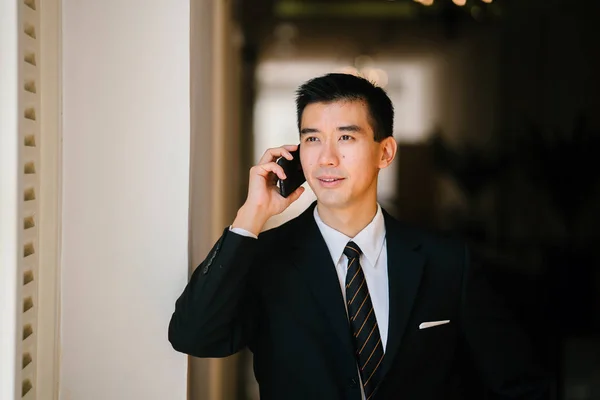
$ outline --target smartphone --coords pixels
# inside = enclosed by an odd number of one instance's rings
[[[291,160],[282,157],[277,160],[277,164],[281,166],[285,172],[286,178],[285,180],[278,179],[278,183],[281,195],[286,198],[306,181],[302,168],[300,160],[300,147],[298,146],[297,150],[290,152],[294,158]]]

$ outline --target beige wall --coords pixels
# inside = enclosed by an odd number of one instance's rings
[[[40,13],[41,38],[40,43],[41,64],[40,73],[41,91],[40,98],[41,110],[40,145],[40,163],[39,180],[40,188],[39,221],[39,253],[43,263],[38,272],[38,321],[39,330],[37,340],[37,372],[36,383],[38,400],[57,400],[59,396],[60,338],[60,262],[62,192],[61,188],[62,144],[61,130],[62,122],[61,113],[62,107],[61,66],[62,60],[61,49],[61,17],[60,0],[44,0]]]
[[[174,302],[188,278],[188,232],[190,127],[189,68],[189,1],[63,0],[63,204],[61,359],[61,400],[186,399],[187,357],[173,351],[167,340],[167,329]]]
[[[246,179],[246,174],[242,175],[240,169],[240,157],[244,149],[240,149],[239,102],[240,70],[239,47],[241,43],[237,26],[232,19],[232,1],[192,0],[191,6],[191,133],[190,206],[190,271],[194,270],[203,260],[226,226],[232,222],[241,200],[240,188],[242,179]],[[236,375],[238,355],[225,359],[206,359],[190,358],[189,395],[190,400],[217,399],[221,400],[236,399]]]

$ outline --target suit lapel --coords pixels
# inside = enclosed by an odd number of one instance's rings
[[[424,266],[424,259],[416,250],[420,247],[420,243],[416,241],[414,236],[407,234],[396,220],[384,211],[386,227],[387,250],[388,260],[389,312],[388,338],[382,368],[382,378],[388,372],[398,351],[402,337],[405,331],[418,290]]]
[[[291,261],[304,278],[312,293],[347,354],[353,355],[354,351],[345,307],[336,270],[325,242],[314,220],[313,211],[316,203],[312,204],[295,222],[297,226],[293,227],[296,233],[292,245]],[[422,276],[424,265],[424,259],[417,251],[421,244],[384,210],[386,229],[388,264],[389,306],[389,315],[388,338],[382,366],[382,378],[388,372],[399,349],[402,337],[405,332]]]
[[[299,226],[294,228],[297,233],[293,244],[292,261],[303,277],[310,288],[313,295],[342,345],[350,355],[354,353],[349,325],[344,302],[336,270],[327,246],[313,217],[313,211],[316,203],[312,204],[297,220]]]

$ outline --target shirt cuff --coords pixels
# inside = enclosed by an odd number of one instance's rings
[[[242,228],[237,228],[239,227],[234,228],[230,226],[229,229],[232,232],[243,236],[250,237],[256,239],[258,239],[258,237],[254,234]]]

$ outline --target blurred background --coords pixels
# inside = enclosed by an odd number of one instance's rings
[[[0,239],[2,262],[0,316],[2,320],[0,370],[0,398],[82,400],[129,399],[258,400],[251,355],[247,350],[226,359],[195,359],[174,352],[167,341],[167,325],[176,300],[192,272],[232,220],[246,196],[248,170],[268,147],[297,142],[295,88],[310,78],[333,71],[362,75],[386,89],[395,105],[395,138],[399,145],[398,158],[380,177],[379,201],[396,218],[436,231],[452,232],[466,238],[493,279],[493,283],[532,338],[537,355],[556,381],[553,400],[600,400],[600,166],[600,60],[597,41],[600,2],[593,0],[136,0],[2,0],[0,39],[2,145],[0,149],[1,212]],[[296,216],[315,199],[309,189],[293,206],[267,223],[266,230]],[[472,385],[483,400],[489,398],[475,374]]]
[[[398,0],[394,1],[336,0],[240,0],[235,8],[243,40],[241,47],[243,127],[251,128],[251,154],[246,154],[244,171],[269,147],[298,142],[293,92],[306,79],[332,71],[360,74],[385,88],[394,103],[396,112],[394,135],[400,147],[395,165],[381,174],[379,190],[380,203],[396,217],[420,226],[457,233],[467,238],[494,279],[494,286],[503,294],[533,338],[539,355],[557,379],[556,399],[600,399],[600,254],[595,250],[600,241],[600,185],[598,155],[600,148],[600,59],[595,41],[600,6],[595,1],[477,0]],[[315,197],[310,192],[271,224],[276,225],[301,212]],[[239,398],[257,398],[250,371]]]

